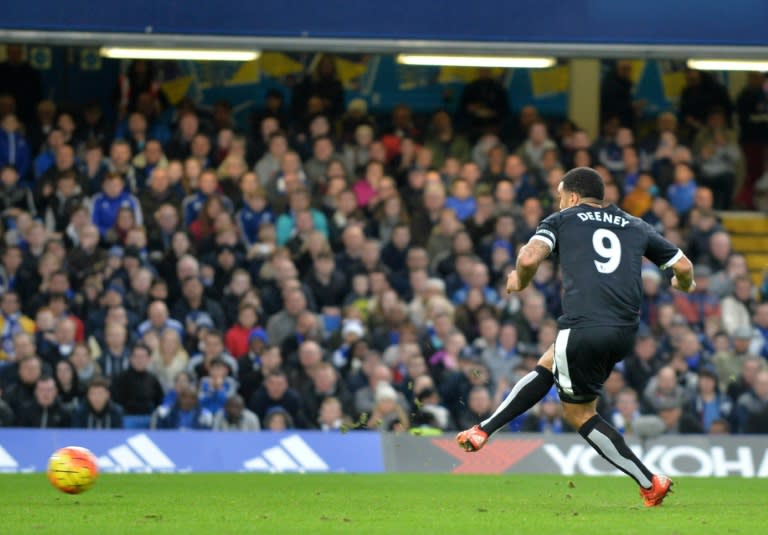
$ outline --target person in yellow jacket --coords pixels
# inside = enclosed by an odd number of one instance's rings
[[[32,335],[35,333],[35,321],[20,312],[20,299],[17,293],[13,291],[5,291],[0,298],[0,361],[14,360],[14,350],[13,339],[15,335],[22,332]]]

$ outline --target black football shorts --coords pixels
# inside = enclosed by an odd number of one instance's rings
[[[564,329],[559,331],[554,345],[554,365],[553,372],[559,395],[562,401],[572,403],[589,403],[600,395],[603,384],[616,364],[629,354],[634,345],[636,328],[630,327],[589,327]]]

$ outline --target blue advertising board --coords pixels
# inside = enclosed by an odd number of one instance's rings
[[[3,429],[0,433],[0,472],[40,472],[45,470],[49,457],[56,449],[66,446],[79,446],[88,448],[97,457],[101,471],[108,472],[335,472],[372,473],[384,471],[382,448],[379,434],[372,432],[357,432],[348,434],[313,432],[260,432],[160,431],[108,431]]]

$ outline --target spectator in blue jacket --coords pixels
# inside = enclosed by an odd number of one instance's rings
[[[13,165],[19,173],[20,177],[26,177],[30,169],[31,161],[31,153],[29,145],[19,129],[19,122],[14,114],[7,114],[0,123],[0,167],[7,165]]]
[[[98,227],[102,239],[114,226],[120,209],[126,207],[132,210],[134,217],[135,225],[140,226],[144,223],[140,204],[137,198],[125,189],[125,181],[121,174],[115,173],[108,173],[102,184],[102,192],[94,196],[92,202],[92,222]]]
[[[259,231],[262,225],[274,223],[274,216],[271,209],[267,203],[266,191],[260,185],[255,191],[243,199],[243,207],[237,214],[236,219],[240,231],[240,235],[244,242],[247,249],[259,242]]]
[[[211,429],[213,421],[213,415],[208,411],[199,405],[197,391],[191,386],[182,388],[178,393],[177,401],[169,408],[162,405],[156,409],[152,416],[150,427],[153,429]]]
[[[697,187],[693,170],[689,164],[685,163],[678,163],[675,167],[674,182],[667,190],[667,197],[670,203],[682,217],[693,207],[694,203],[695,194]]]
[[[209,196],[219,192],[219,187],[218,178],[214,169],[206,169],[200,174],[198,182],[198,187],[195,193],[189,195],[182,201],[182,213],[185,227],[189,227],[198,217]],[[227,197],[222,195],[222,200],[227,212],[232,213],[233,209],[232,201]]]
[[[238,386],[236,380],[230,376],[230,370],[225,360],[216,356],[210,363],[208,367],[208,376],[201,378],[198,396],[201,408],[215,414],[223,409],[228,399],[237,393]]]

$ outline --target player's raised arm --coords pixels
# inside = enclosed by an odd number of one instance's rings
[[[674,275],[671,280],[671,286],[674,288],[687,293],[695,291],[696,285],[694,278],[693,266],[690,260],[683,254],[675,263],[671,265]]]
[[[508,275],[506,289],[508,294],[514,291],[520,291],[527,287],[533,278],[541,262],[548,257],[551,251],[551,246],[535,236],[523,247],[522,247],[518,255],[516,263],[516,269]]]

